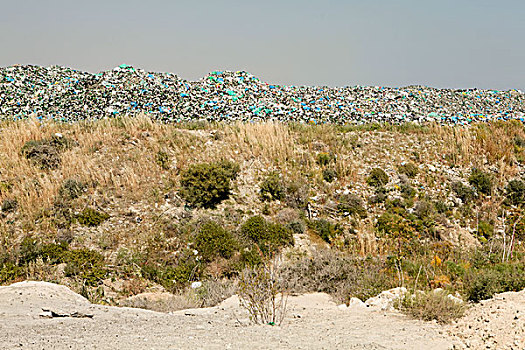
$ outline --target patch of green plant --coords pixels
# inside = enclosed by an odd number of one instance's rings
[[[324,181],[328,182],[329,183],[333,182],[337,177],[337,171],[331,168],[325,168],[324,170],[323,168],[322,174]]]
[[[283,182],[279,174],[274,172],[267,175],[260,185],[260,196],[262,201],[271,201],[278,200],[282,201],[285,197],[285,187]]]
[[[501,263],[494,266],[490,266],[480,269],[474,269],[470,271],[465,280],[465,290],[468,300],[476,302],[491,298],[494,294],[511,291],[520,291],[525,289],[525,280],[523,277],[525,274],[525,266],[522,264],[505,264]]]
[[[16,279],[21,278],[25,275],[25,272],[23,268],[11,262],[5,262],[0,264],[0,284],[16,280]]]
[[[330,243],[338,236],[343,233],[342,231],[342,227],[329,221],[325,219],[321,219],[314,221],[313,227],[317,235],[325,241],[325,242]]]
[[[409,162],[408,163],[404,163],[400,165],[399,164],[398,171],[400,174],[404,174],[410,178],[414,178],[419,172],[419,168],[413,163]]]
[[[57,169],[61,162],[60,153],[67,149],[71,148],[75,143],[75,142],[65,137],[54,136],[49,139],[33,140],[27,141],[22,147],[20,152],[22,156],[36,164],[42,169]]]
[[[194,239],[194,246],[205,261],[211,261],[217,257],[230,258],[238,248],[238,244],[237,242],[231,233],[215,222],[210,221],[202,225]]]
[[[525,205],[525,181],[516,179],[509,181],[505,189],[506,203],[512,205],[521,206]]]
[[[92,227],[98,226],[110,217],[109,214],[96,210],[92,208],[88,207],[83,210],[80,214],[78,214],[76,218],[81,225]]]
[[[309,198],[309,194],[310,190],[307,183],[302,183],[298,181],[294,181],[287,184],[285,200],[286,205],[292,208],[301,209],[305,209],[307,206]]]
[[[317,156],[317,161],[316,159],[317,164],[323,167],[328,166],[330,163],[335,162],[336,158],[334,154],[325,152],[319,152]]]
[[[400,185],[400,191],[403,198],[407,199],[411,199],[415,197],[417,193],[415,189],[408,183],[404,183]]]
[[[461,199],[463,203],[467,203],[471,201],[475,198],[475,192],[471,187],[467,186],[458,180],[457,182],[452,183],[451,187],[452,189],[455,193],[457,197]]]
[[[339,213],[346,216],[350,215],[356,215],[362,218],[367,218],[367,212],[364,206],[363,200],[359,197],[350,193],[349,195],[345,195],[340,198],[340,201],[337,206],[337,209]]]
[[[405,293],[402,298],[396,301],[395,305],[400,311],[417,319],[428,321],[434,320],[442,324],[448,323],[463,316],[466,310],[466,307],[464,303],[458,302],[448,297],[448,293],[445,291],[434,291],[422,292],[420,291],[415,293]]]
[[[229,198],[231,191],[231,183],[237,176],[240,169],[238,165],[234,163],[225,161],[214,163],[204,163],[194,164],[181,174],[181,194],[188,204],[195,207],[214,208],[224,200]]]
[[[388,190],[384,187],[380,186],[382,187],[376,187],[375,190],[375,194],[368,199],[368,203],[371,204],[375,204],[384,203],[387,201],[388,197]]]
[[[155,158],[155,162],[164,170],[169,170],[170,166],[170,158],[168,153],[161,150],[160,150],[156,153]]]
[[[107,271],[104,265],[104,257],[99,252],[86,248],[70,250],[67,255],[66,262],[66,266],[64,269],[64,274],[69,277],[76,277],[81,279],[85,285],[92,286],[96,286],[101,280],[105,278]]]
[[[471,174],[468,179],[469,183],[481,193],[486,195],[490,195],[492,190],[493,184],[493,179],[491,175],[478,169],[473,169]]]
[[[294,244],[292,232],[283,225],[266,221],[262,216],[253,216],[246,221],[241,227],[241,234],[257,245],[263,253],[272,253],[280,249],[281,247],[290,246]]]
[[[0,205],[0,207],[1,211],[7,213],[14,212],[17,210],[18,206],[18,201],[15,199],[4,199]]]
[[[490,222],[482,220],[480,220],[477,225],[477,231],[478,237],[482,238],[486,240],[492,237],[494,233],[494,227]]]
[[[296,220],[296,221],[289,222],[286,226],[290,231],[296,234],[304,234],[306,230],[305,224],[300,220]]]
[[[59,188],[58,193],[59,197],[65,200],[73,200],[81,196],[87,187],[85,183],[76,179],[66,179]]]
[[[370,173],[366,180],[367,184],[374,187],[380,187],[386,185],[389,181],[389,177],[386,173],[385,171],[380,168],[373,168]]]

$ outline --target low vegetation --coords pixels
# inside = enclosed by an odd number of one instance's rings
[[[0,284],[26,279],[39,279],[68,284],[96,302],[117,304],[125,298],[157,287],[181,295],[193,294],[198,305],[209,305],[229,295],[240,282],[246,301],[255,298],[265,304],[276,290],[298,293],[318,291],[330,293],[340,302],[348,302],[352,296],[364,300],[384,290],[400,286],[423,291],[406,298],[400,307],[411,315],[445,322],[461,314],[457,306],[433,291],[438,287],[467,301],[478,302],[500,292],[523,289],[525,266],[525,189],[523,171],[525,128],[518,122],[502,122],[461,127],[430,125],[383,125],[349,126],[266,123],[240,124],[159,124],[145,118],[118,118],[87,123],[62,124],[30,120],[0,123]],[[266,312],[264,317],[249,304],[254,319],[277,323],[279,316]],[[249,290],[246,281],[259,281],[270,288],[265,290]],[[268,285],[268,267],[281,279]],[[195,281],[203,284],[194,290],[190,287]],[[271,265],[278,257],[282,263]]]

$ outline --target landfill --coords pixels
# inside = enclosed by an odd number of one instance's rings
[[[48,119],[67,122],[144,114],[164,122],[181,122],[198,120],[219,121],[259,121],[272,120],[319,124],[324,123],[349,124],[378,123],[391,123],[396,124],[408,122],[422,123],[433,122],[444,124],[466,124],[483,121],[516,119],[525,122],[525,94],[519,90],[439,89],[422,86],[411,86],[398,88],[373,86],[332,87],[322,86],[288,86],[269,84],[246,72],[214,71],[198,81],[184,80],[171,73],[149,72],[124,64],[113,69],[95,74],[58,66],[45,67],[30,65],[19,65],[0,68],[0,120],[13,120],[29,118]]]

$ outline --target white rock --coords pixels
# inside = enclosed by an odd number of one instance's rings
[[[197,282],[193,282],[191,285],[192,290],[193,289],[196,289],[202,287],[202,282],[198,281]]]
[[[365,305],[369,307],[376,308],[383,310],[392,310],[394,309],[393,305],[395,300],[400,298],[407,292],[406,288],[402,287],[398,287],[390,290],[381,292],[380,294],[375,297],[370,298],[365,301]]]

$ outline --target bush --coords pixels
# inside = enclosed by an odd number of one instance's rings
[[[290,231],[296,234],[304,234],[306,230],[306,228],[303,222],[299,220],[295,221],[293,221],[288,223],[286,226]]]
[[[59,189],[58,193],[61,198],[67,200],[72,200],[80,197],[86,188],[86,184],[82,182],[75,179],[66,179]]]
[[[229,198],[231,191],[231,183],[237,176],[240,169],[238,165],[231,162],[224,161],[216,163],[206,163],[194,164],[181,175],[181,195],[187,202],[191,206],[209,208],[214,208],[224,200]]]
[[[408,200],[414,198],[417,192],[416,191],[411,185],[407,183],[403,183],[400,187],[400,191],[403,198]]]
[[[468,300],[476,302],[491,298],[494,294],[511,291],[520,291],[525,289],[525,280],[523,277],[525,274],[525,266],[521,265],[499,264],[491,267],[472,270],[467,276],[465,280],[465,287]]]
[[[363,200],[359,197],[355,195],[349,194],[351,195],[346,195],[341,197],[340,202],[337,206],[337,209],[340,214],[347,215],[357,215],[361,218],[367,218],[367,212],[364,206]]]
[[[317,164],[324,167],[328,165],[336,159],[334,154],[330,153],[322,152],[317,155]]]
[[[286,189],[286,193],[285,200],[286,205],[292,208],[305,209],[307,206],[309,198],[309,188],[307,183],[301,183],[296,181],[296,182],[289,183]]]
[[[241,231],[242,235],[258,245],[261,250],[265,253],[272,253],[285,246],[294,245],[293,236],[290,230],[281,224],[268,222],[260,216],[255,216],[248,219],[241,227]]]
[[[488,239],[492,237],[494,232],[494,226],[490,223],[486,221],[481,220],[478,224],[477,231],[478,236],[482,238]]]
[[[60,153],[65,150],[70,148],[74,145],[73,141],[67,138],[55,136],[50,139],[32,140],[25,143],[21,150],[21,154],[27,159],[40,166],[41,169],[57,169],[61,162]]]
[[[194,240],[194,248],[198,251],[205,261],[211,261],[216,257],[230,258],[237,248],[237,242],[229,231],[226,230],[218,224],[214,222],[207,222],[201,226]]]
[[[418,173],[419,172],[419,168],[414,164],[410,162],[409,163],[405,163],[400,165],[398,168],[398,170],[400,174],[404,174],[410,178],[414,178]]]
[[[84,209],[77,217],[78,222],[82,225],[87,226],[94,227],[99,225],[103,222],[109,218],[109,215],[103,212],[98,211],[92,208],[87,207],[89,208]]]
[[[466,308],[465,304],[449,298],[446,291],[429,291],[427,292],[405,293],[403,297],[395,303],[395,306],[404,313],[421,320],[428,321],[436,320],[438,322],[443,324],[448,323],[463,316],[465,312]]]
[[[515,179],[510,181],[507,185],[505,189],[506,200],[507,204],[519,206],[523,206],[525,203],[525,181]]]
[[[0,207],[1,211],[7,213],[16,211],[18,207],[18,201],[15,199],[6,199],[1,203]]]
[[[469,183],[474,187],[481,193],[486,195],[490,195],[492,190],[493,184],[493,180],[491,175],[482,171],[478,169],[474,169],[468,179]]]
[[[328,243],[331,243],[333,239],[342,233],[342,230],[340,226],[336,225],[325,219],[320,219],[314,222],[314,228],[318,236]]]
[[[334,169],[326,168],[328,169],[323,169],[322,174],[324,180],[329,183],[333,182],[337,177],[337,173]]]
[[[261,200],[266,201],[283,200],[285,197],[285,188],[282,180],[279,175],[280,174],[274,173],[270,173],[260,185],[260,192]]]
[[[455,192],[457,197],[461,199],[463,203],[467,203],[475,198],[475,193],[473,189],[459,181],[452,183],[451,187],[454,192]]]
[[[380,168],[373,168],[370,173],[366,181],[370,186],[376,187],[380,187],[386,185],[389,181],[389,176]]]
[[[168,153],[165,152],[161,150],[162,151],[158,151],[155,156],[155,162],[164,170],[169,170],[170,166],[170,158],[168,154]]]
[[[329,249],[313,252],[313,256],[304,257],[283,267],[282,275],[288,289],[293,293],[301,293],[322,292],[331,294],[340,302],[348,302],[351,297],[355,297],[365,300],[378,294],[383,291],[395,287],[396,282],[384,262],[378,259],[362,259]]]
[[[377,187],[375,190],[375,195],[369,197],[368,202],[369,204],[373,204],[384,203],[388,198],[388,190],[384,187]]]
[[[68,276],[78,277],[82,279],[85,285],[92,286],[97,285],[99,281],[105,278],[107,272],[104,267],[104,258],[99,252],[85,248],[72,250],[67,254],[67,264],[64,270],[65,275]]]

